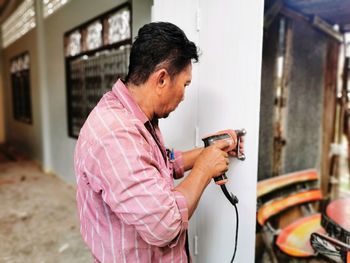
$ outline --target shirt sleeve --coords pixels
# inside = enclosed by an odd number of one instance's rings
[[[160,172],[161,168],[153,156],[152,151],[152,147],[135,127],[134,129],[115,131],[99,139],[89,148],[85,163],[90,175],[98,176],[100,180],[89,180],[90,184],[94,191],[102,193],[102,198],[116,215],[126,224],[133,225],[142,238],[149,244],[161,247],[166,246],[173,246],[178,242],[179,236],[188,228],[188,210],[185,198],[180,192],[174,190],[172,185],[170,185]]]
[[[176,151],[175,149],[174,153],[175,159],[174,157],[174,162],[171,162],[171,163],[173,170],[173,178],[175,179],[179,179],[183,177],[184,175],[184,163],[181,151]]]

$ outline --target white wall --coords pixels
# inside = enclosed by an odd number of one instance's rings
[[[163,20],[172,22],[183,28],[188,37],[200,46],[202,53],[200,63],[194,66],[193,83],[188,89],[184,104],[166,120],[160,123],[168,145],[182,149],[195,145],[194,133],[197,126],[200,135],[228,128],[246,128],[247,132],[245,149],[247,157],[245,162],[232,160],[228,174],[230,181],[227,187],[240,198],[238,206],[240,222],[239,231],[238,249],[235,262],[254,262],[255,240],[255,225],[258,140],[260,93],[260,82],[262,47],[263,9],[263,1],[258,0],[238,1],[227,0],[217,1],[204,0],[188,1],[154,0],[152,20],[157,21]],[[190,232],[193,258],[197,263],[230,262],[234,246],[235,217],[234,210],[222,194],[220,189],[213,182],[206,190],[194,217],[194,223],[195,230]],[[193,235],[198,235],[198,255],[194,255],[193,246]],[[197,20],[200,28],[197,32]]]
[[[68,138],[67,123],[65,69],[63,45],[63,36],[65,32],[96,16],[113,8],[125,2],[125,0],[75,0],[70,2],[55,14],[44,20],[44,31],[45,35],[44,40],[46,47],[46,54],[45,54],[47,75],[41,76],[43,78],[47,78],[44,82],[46,81],[47,88],[46,95],[47,93],[48,116],[50,139],[49,143],[50,155],[48,158],[48,168],[69,181],[74,183],[75,179],[73,168],[73,155],[76,139]],[[151,0],[132,0],[133,10],[133,36],[137,33],[138,27],[142,24],[150,22],[151,4]]]
[[[68,137],[67,127],[66,92],[63,45],[63,34],[70,29],[126,1],[127,0],[75,0],[70,2],[48,18],[43,20],[41,13],[41,0],[36,0],[37,20],[37,27],[29,32],[2,51],[0,57],[1,69],[0,80],[0,143],[2,139],[3,133],[2,120],[2,111],[4,111],[5,131],[6,141],[15,143],[30,157],[43,164],[45,170],[50,170],[71,182],[75,181],[73,170],[73,154],[76,140]],[[31,62],[30,74],[31,78],[31,96],[33,119],[33,124],[29,125],[13,120],[12,97],[9,67],[10,59],[25,51],[29,51]],[[140,7],[137,12],[138,14],[147,13]],[[142,15],[150,19],[150,9],[147,14]]]
[[[46,58],[46,69],[47,75],[40,76],[48,79],[46,81],[47,97],[48,113],[49,117],[48,119],[50,130],[50,149],[49,164],[48,168],[68,181],[75,182],[73,166],[73,155],[76,139],[68,137],[67,118],[65,70],[63,43],[63,36],[65,32],[102,13],[126,1],[121,0],[117,1],[113,0],[93,1],[95,0],[74,0],[69,3],[44,21],[44,29],[46,49],[45,60]]]
[[[42,124],[40,102],[41,98],[39,80],[38,58],[37,39],[37,28],[34,28],[9,46],[2,50],[3,54],[1,63],[3,63],[3,74],[2,83],[4,90],[4,97],[5,129],[5,138],[6,142],[13,144],[21,151],[40,163],[43,157],[42,146]],[[12,88],[11,83],[10,63],[11,59],[24,52],[29,52],[30,60],[30,87],[31,95],[32,117],[32,123],[30,124],[20,122],[14,119],[13,114]]]
[[[76,140],[68,137],[65,71],[65,60],[63,48],[63,36],[65,32],[127,1],[132,3],[133,10],[132,27],[134,37],[141,25],[150,22],[152,0],[76,0],[72,1],[44,20],[41,11],[42,0],[35,0],[37,15],[37,27],[29,32],[5,49],[1,49],[0,58],[0,142],[4,141],[4,135],[7,142],[15,142],[28,156],[42,164],[44,169],[55,173],[70,182],[75,182],[73,167],[73,156]],[[31,60],[31,88],[33,119],[33,125],[24,124],[14,120],[12,110],[12,97],[10,81],[9,63],[10,59],[25,51],[29,51]]]

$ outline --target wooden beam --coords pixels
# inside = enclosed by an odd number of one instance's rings
[[[332,37],[339,42],[343,43],[343,35],[339,32],[334,29],[333,26],[319,17],[318,16],[314,16],[311,22],[312,25],[326,34]]]
[[[329,36],[333,38],[339,42],[343,42],[343,35],[339,32],[334,29],[332,25],[329,24],[329,23],[317,16],[312,16],[314,17],[307,16],[302,13],[286,7],[284,6],[281,10],[281,14],[293,19],[300,20],[310,23],[311,25]]]
[[[281,14],[282,14],[287,17],[297,20],[300,20],[305,22],[309,22],[310,21],[309,17],[299,12],[289,8],[285,6],[283,6],[283,8],[281,10]]]

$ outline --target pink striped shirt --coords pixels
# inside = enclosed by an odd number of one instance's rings
[[[96,262],[105,262],[112,263],[123,262],[128,263],[163,262],[187,262],[185,247],[186,232],[188,225],[188,210],[185,198],[180,192],[174,190],[173,178],[182,178],[184,171],[182,156],[181,152],[175,152],[175,160],[169,161],[166,155],[163,140],[157,123],[151,123],[135,102],[124,84],[119,79],[111,91],[105,94],[98,104],[90,114],[81,130],[76,147],[74,160],[77,183],[77,203],[80,222],[80,231],[84,240],[90,249]]]

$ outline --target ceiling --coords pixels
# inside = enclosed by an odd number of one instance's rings
[[[283,4],[287,7],[294,10],[299,12],[307,16],[318,16],[324,20],[331,24],[338,24],[341,29],[348,31],[350,28],[350,0],[283,0]],[[265,0],[265,6],[268,6],[277,0]]]
[[[310,16],[317,15],[331,24],[338,24],[340,28],[346,31],[350,30],[350,0],[283,0],[284,5],[292,9],[302,13]],[[22,0],[0,0],[0,24],[10,14],[11,14],[18,5],[24,1]],[[268,6],[277,0],[265,0],[265,6]]]
[[[17,6],[23,2],[23,0],[0,0],[0,23],[2,23],[17,7]]]

